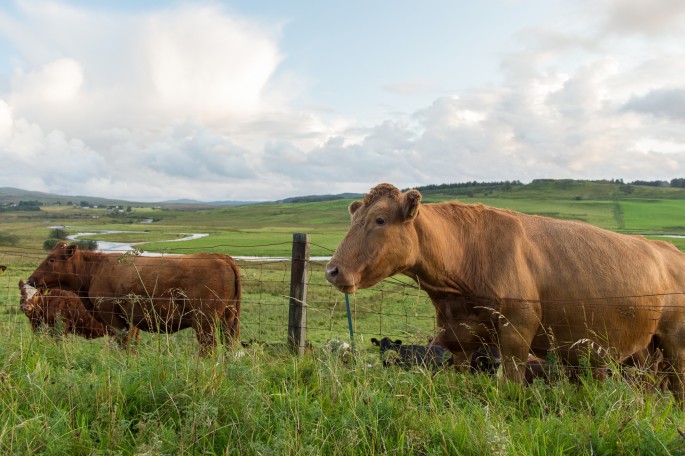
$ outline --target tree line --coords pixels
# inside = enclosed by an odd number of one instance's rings
[[[506,190],[514,186],[524,185],[519,180],[507,181],[498,181],[486,182],[470,181],[458,183],[452,183],[432,184],[423,186],[413,187],[420,191],[433,191],[451,189],[458,189],[484,187],[498,187]],[[651,181],[641,180],[635,180],[626,184],[623,179],[597,180],[584,181],[586,182],[604,183],[626,185],[635,185],[659,187],[685,188],[685,178],[675,178],[669,181],[663,180],[655,180]],[[534,179],[532,183],[549,182],[555,182],[559,179]],[[578,180],[580,183],[584,180]]]

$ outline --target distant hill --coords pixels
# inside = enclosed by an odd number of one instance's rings
[[[365,195],[357,193],[340,193],[342,194],[328,195],[311,195],[295,197],[288,198],[281,200],[275,201],[278,203],[305,203],[314,202],[329,201],[341,199],[354,199],[361,198]]]
[[[22,201],[37,201],[42,204],[69,204],[80,205],[84,202],[94,206],[113,206],[118,205],[122,206],[139,205],[149,206],[151,205],[196,207],[240,206],[267,203],[296,203],[326,201],[349,198],[359,198],[364,194],[348,193],[333,195],[314,195],[294,197],[278,201],[238,201],[234,200],[214,201],[202,201],[191,199],[180,199],[152,202],[131,201],[85,196],[69,196],[35,191],[31,191],[10,187],[0,187],[0,205],[14,203]]]
[[[90,205],[104,206],[125,205],[144,204],[145,203],[98,197],[75,195],[77,196],[71,196],[35,191],[31,191],[10,187],[0,187],[0,204],[18,203],[20,201],[26,201],[28,200],[37,201],[43,204],[67,204],[70,202],[75,205],[80,205],[81,202],[86,202]]]
[[[488,182],[473,182],[438,184],[413,187],[420,190],[427,202],[455,198],[491,197],[510,198],[566,198],[578,200],[596,199],[603,200],[639,198],[678,199],[685,199],[685,179],[674,179],[670,182],[662,181],[637,181],[625,183],[621,180],[538,179],[526,184],[516,181]],[[41,204],[73,204],[78,206],[84,203],[95,206],[127,206],[138,205],[143,206],[160,205],[193,210],[208,207],[253,205],[268,203],[290,204],[320,202],[344,199],[361,199],[364,195],[360,193],[349,193],[297,196],[275,201],[236,201],[232,200],[207,202],[189,199],[180,199],[157,202],[138,202],[87,196],[70,196],[26,190],[10,187],[0,187],[0,205],[16,204],[36,201]]]
[[[165,204],[180,205],[193,205],[216,206],[235,206],[255,204],[260,203],[255,201],[236,201],[232,200],[220,201],[213,201],[207,202],[191,199],[177,199],[175,200],[168,200],[159,202],[158,204],[167,205]]]

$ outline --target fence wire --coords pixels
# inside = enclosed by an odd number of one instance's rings
[[[373,337],[402,338],[405,342],[426,343],[439,331],[436,321],[436,310],[428,296],[416,283],[407,278],[391,277],[367,290],[361,290],[351,297],[355,333],[363,344]],[[242,284],[240,332],[242,341],[256,341],[272,344],[287,343],[291,277],[291,260],[287,258],[260,258],[256,256],[234,257],[239,266]],[[545,299],[546,313],[559,313],[555,321],[555,332],[564,331],[563,315],[567,315],[569,330],[580,331],[571,324],[582,324],[577,317],[580,313],[593,314],[599,318],[603,312],[618,308],[628,320],[631,312],[641,311],[640,325],[626,324],[623,330],[612,333],[611,338],[632,339],[648,338],[662,313],[681,306],[677,302],[669,303],[667,298],[682,299],[683,290],[669,290],[641,295],[581,296],[571,299]],[[307,315],[306,332],[308,340],[315,346],[322,346],[330,339],[348,339],[348,331],[344,295],[331,286],[324,278],[325,257],[308,261],[307,290]],[[0,323],[3,333],[0,337],[14,337],[17,332],[30,329],[35,322],[26,316],[20,306],[19,279],[25,281],[48,254],[42,249],[8,248],[0,251],[0,264],[8,267],[0,276]],[[465,297],[463,301],[475,309],[499,309],[502,305],[533,306],[538,301],[516,297],[507,297],[494,300],[477,296]],[[160,260],[157,266],[161,275],[165,268],[164,257],[184,259],[191,249],[177,248],[161,254],[155,254]],[[217,245],[206,248],[208,252],[230,252],[236,245]],[[196,338],[192,330],[183,330],[173,337],[191,339]],[[92,324],[81,321],[84,331],[92,330]],[[101,295],[102,300],[116,300],[122,297]],[[600,340],[607,334],[590,334]],[[87,319],[82,315],[75,315],[74,319]],[[104,275],[114,282],[118,277]],[[254,245],[255,251],[265,245]],[[91,337],[99,337],[99,333],[93,332]],[[311,244],[324,250],[322,246]]]
[[[242,289],[240,324],[241,339],[273,344],[287,342],[291,262],[290,258],[261,258],[257,256],[244,255],[234,257],[240,269]],[[429,299],[416,288],[397,281],[390,280],[377,286],[372,290],[363,290],[353,297],[353,315],[357,334],[363,339],[367,337],[398,336],[411,337],[427,340],[434,331],[435,313]],[[324,278],[325,259],[308,261],[307,288],[307,337],[315,345],[323,345],[328,339],[347,339],[348,333],[344,295],[332,287]],[[4,324],[14,328],[29,327],[31,320],[25,316],[20,308],[19,280],[26,282],[28,278],[48,254],[44,249],[0,249],[0,264],[9,267],[0,277],[0,325]],[[215,245],[207,248],[207,252],[230,252],[234,245]],[[163,253],[159,257],[183,255],[192,251],[184,248],[174,248],[172,253]],[[193,330],[184,330],[174,337],[194,338]],[[116,300],[121,296],[102,294],[98,297],[103,301]],[[164,263],[161,259],[158,268],[160,274],[166,273]],[[47,297],[44,301],[51,307],[56,298]],[[106,279],[117,280],[117,276],[105,274]],[[254,245],[255,252],[264,245]],[[152,297],[151,302],[160,299]],[[289,243],[269,244],[284,245]]]

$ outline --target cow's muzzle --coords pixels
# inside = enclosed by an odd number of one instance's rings
[[[22,302],[20,305],[20,309],[23,313],[28,314],[32,312],[33,310],[33,305],[25,302]]]
[[[356,288],[352,282],[348,279],[346,275],[342,273],[340,269],[337,265],[329,263],[325,269],[325,276],[327,280],[339,290],[346,293],[354,293],[356,290]]]
[[[328,267],[328,265],[325,270],[325,275],[327,280],[333,284],[335,284],[336,280],[339,275],[339,270],[337,266],[332,266]]]

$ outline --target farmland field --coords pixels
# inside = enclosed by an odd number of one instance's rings
[[[617,374],[600,383],[589,375],[572,384],[560,370],[551,382],[523,388],[482,375],[466,375],[448,370],[432,372],[421,369],[384,368],[369,338],[387,336],[421,344],[434,333],[434,313],[428,297],[409,279],[397,277],[351,296],[357,355],[352,359],[325,350],[327,339],[349,340],[344,297],[323,280],[323,261],[310,262],[307,302],[307,335],[314,348],[300,359],[286,349],[290,261],[240,260],[244,287],[240,338],[257,342],[248,347],[229,350],[220,347],[211,358],[197,357],[197,343],[190,329],[172,335],[144,334],[134,353],[127,353],[108,338],[89,341],[72,336],[54,339],[49,333],[32,335],[27,319],[18,311],[18,279],[27,277],[46,254],[42,246],[53,226],[64,226],[72,234],[108,230],[122,233],[88,235],[90,239],[134,243],[144,251],[170,253],[221,252],[236,256],[290,258],[293,232],[310,233],[312,257],[329,257],[349,226],[349,199],[329,202],[173,210],[134,206],[130,213],[114,216],[103,209],[46,206],[36,213],[0,213],[0,235],[13,236],[14,243],[0,244],[0,263],[10,268],[0,276],[0,454],[603,454],[685,454],[685,417],[669,394],[648,386],[649,380],[627,381]],[[615,187],[550,185],[528,194],[523,189],[458,196],[462,202],[477,202],[533,214],[583,221],[616,231],[656,236],[685,234],[685,199],[669,189],[665,193],[637,189],[627,196]],[[455,195],[435,192],[423,194],[426,201],[453,199]],[[209,235],[192,241],[169,242],[193,232]],[[685,238],[657,237],[685,250]]]

